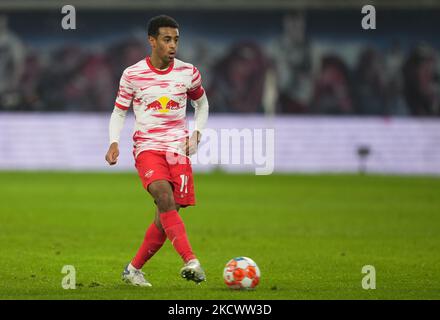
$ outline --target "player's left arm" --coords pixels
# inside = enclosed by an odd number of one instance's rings
[[[124,125],[125,120],[127,111],[132,104],[132,102],[134,95],[134,90],[130,80],[129,75],[126,68],[123,73],[121,77],[118,93],[115,102],[114,109],[111,116],[109,126],[109,148],[105,157],[106,161],[111,165],[116,165],[119,154],[119,144],[120,134]]]
[[[195,129],[186,147],[186,154],[192,155],[196,153],[199,142],[200,143],[202,132],[206,125],[208,119],[209,111],[209,105],[205,90],[202,85],[200,72],[194,66],[193,73],[192,86],[187,93],[192,105],[195,109]]]

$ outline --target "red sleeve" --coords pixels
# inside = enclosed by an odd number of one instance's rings
[[[191,85],[187,92],[188,97],[192,100],[197,100],[205,93],[202,83],[201,75],[199,71],[196,67],[193,67],[193,72]]]

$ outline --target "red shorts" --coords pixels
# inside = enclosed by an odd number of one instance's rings
[[[170,182],[172,186],[174,195],[175,203],[183,207],[195,205],[194,185],[193,180],[192,169],[190,159],[184,156],[176,154],[168,154],[172,156],[167,159],[167,152],[164,151],[148,150],[140,153],[135,160],[135,167],[137,168],[139,176],[145,189],[148,191],[148,187],[153,181],[160,180],[166,180]]]

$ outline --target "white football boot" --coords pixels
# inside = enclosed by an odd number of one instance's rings
[[[122,280],[127,283],[131,284],[135,286],[146,287],[150,287],[153,285],[145,279],[144,275],[145,275],[142,271],[135,268],[130,264],[125,267],[125,268],[122,274]]]
[[[193,259],[189,261],[188,261],[180,271],[182,278],[196,282],[198,284],[203,281],[206,281],[206,276],[204,271],[202,268],[198,259]]]

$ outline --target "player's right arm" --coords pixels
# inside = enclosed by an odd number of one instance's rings
[[[117,163],[117,161],[119,154],[119,141],[120,133],[122,130],[125,120],[127,110],[123,110],[115,106],[110,119],[109,130],[109,138],[110,144],[105,158],[109,165],[113,165]]]
[[[109,148],[105,158],[109,165],[113,165],[117,163],[117,161],[119,154],[119,144],[120,134],[124,125],[125,120],[127,112],[132,102],[133,96],[133,89],[130,82],[128,77],[127,70],[125,70],[121,78],[118,92],[115,103],[114,109],[111,116],[110,120],[109,129]]]

